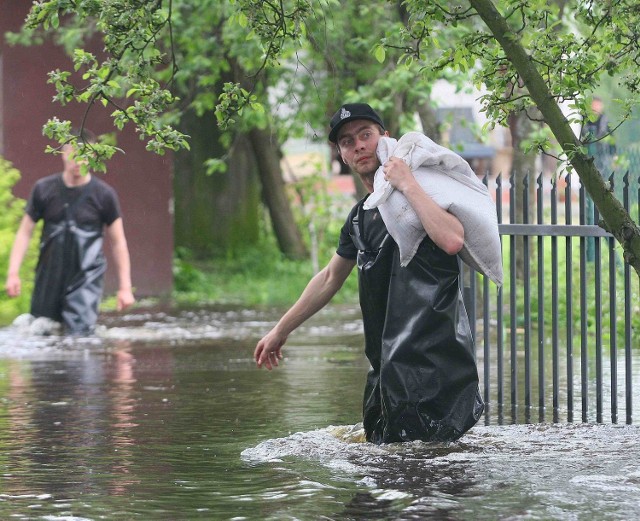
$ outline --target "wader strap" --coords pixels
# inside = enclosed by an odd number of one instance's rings
[[[389,233],[387,233],[381,242],[377,250],[372,250],[363,238],[363,231],[362,227],[364,223],[364,216],[363,214],[364,210],[361,204],[352,219],[352,233],[350,234],[355,246],[359,251],[367,253],[376,253],[381,250],[386,243],[389,237]]]

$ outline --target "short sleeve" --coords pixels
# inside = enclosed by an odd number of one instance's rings
[[[352,223],[353,217],[357,210],[358,205],[356,205],[349,214],[341,230],[338,246],[336,252],[341,257],[352,260],[357,258],[358,251],[351,237],[351,233],[353,224]]]
[[[116,220],[121,217],[121,210],[119,200],[116,191],[111,187],[103,183],[104,190],[102,194],[101,208],[102,210],[102,219],[106,226],[110,226]]]
[[[38,182],[33,186],[25,209],[26,214],[35,222],[37,222],[43,218],[44,212],[44,207],[41,188],[43,184]]]

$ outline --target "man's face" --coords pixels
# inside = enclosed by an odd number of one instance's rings
[[[592,102],[591,107],[594,112],[599,115],[603,113],[604,104],[603,104],[602,100],[598,99],[593,99]]]
[[[64,165],[65,171],[74,176],[82,176],[81,166],[86,164],[86,161],[76,160],[74,157],[74,147],[69,144],[65,144],[62,148],[62,157]]]
[[[369,120],[353,120],[344,124],[339,133],[337,139],[337,144],[343,161],[355,172],[360,176],[367,188],[371,191],[373,190],[373,177],[377,169],[380,165],[376,153],[377,145],[379,140],[382,135],[387,135],[387,133],[382,134],[378,125]]]

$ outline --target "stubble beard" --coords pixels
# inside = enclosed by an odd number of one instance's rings
[[[371,192],[373,191],[374,179],[377,168],[371,171],[369,170],[363,172],[357,171],[358,174],[365,187]]]

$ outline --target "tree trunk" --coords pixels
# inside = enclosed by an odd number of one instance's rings
[[[207,175],[204,161],[212,157],[219,157],[228,151],[222,149],[218,141],[219,133],[215,117],[211,112],[199,117],[192,111],[186,111],[181,122],[181,131],[191,136],[191,151],[178,151],[175,156],[174,191],[175,229],[175,246],[189,249],[197,259],[205,259],[231,251],[240,245],[256,241],[259,233],[259,187],[256,164],[248,138],[238,137],[231,151],[226,172]]]
[[[603,219],[600,224],[616,238],[623,248],[625,261],[629,263],[640,277],[640,229],[620,202],[611,191],[595,166],[593,160],[580,151],[580,143],[541,75],[505,19],[497,10],[490,0],[470,0],[470,4],[477,12],[492,33],[519,74],[532,98],[561,147],[570,159],[572,165]]]
[[[281,165],[281,147],[274,131],[268,125],[266,129],[262,129],[255,127],[249,131],[248,138],[252,153],[257,165],[257,170],[262,190],[262,199],[268,210],[271,220],[272,226],[280,251],[287,257],[293,259],[303,259],[308,257],[308,252],[294,218],[289,199],[286,193],[284,180]],[[259,87],[266,93],[268,89],[264,77],[255,77],[247,72],[235,58],[229,57],[229,61],[234,81],[238,82],[248,91],[252,92]]]
[[[296,225],[286,192],[280,162],[280,147],[273,133],[269,129],[263,130],[255,128],[249,134],[252,148],[259,166],[258,170],[262,186],[263,200],[268,209],[275,235],[281,251],[289,258],[300,259],[306,258],[308,254],[299,230]]]
[[[423,129],[423,132],[436,143],[441,143],[441,138],[440,125],[436,113],[430,105],[430,104],[426,102],[418,105],[417,110]]]
[[[511,183],[515,183],[515,201],[511,202],[515,205],[515,223],[525,223],[525,216],[530,224],[533,217],[530,206],[525,208],[525,179],[529,182],[527,190],[530,197],[535,191],[535,183],[531,182],[530,174],[535,171],[535,154],[525,154],[521,145],[523,141],[531,132],[531,123],[525,112],[514,113],[509,116],[509,127],[512,143],[513,156],[511,170]],[[525,260],[524,255],[516,255],[516,275],[519,280],[524,280],[524,268]],[[524,252],[524,238],[520,236],[516,238],[516,252]]]

